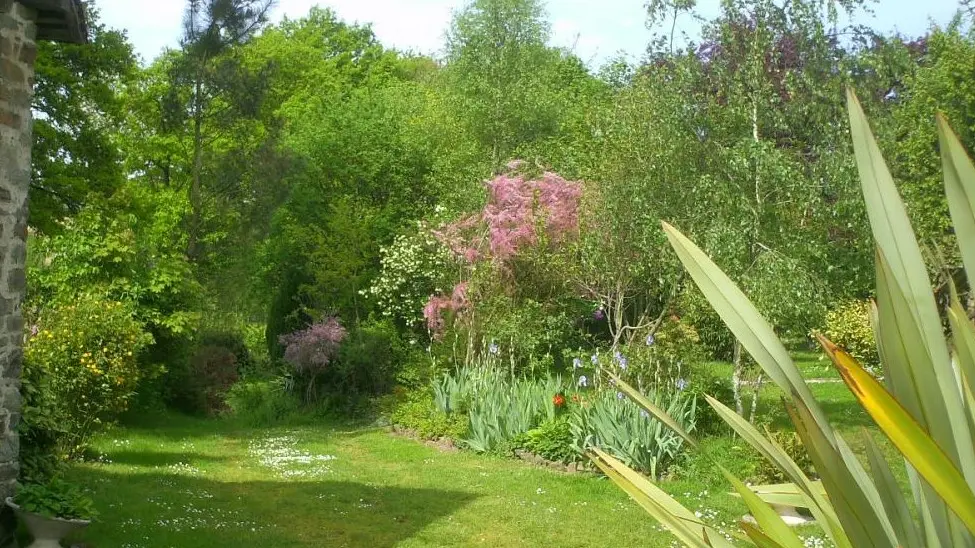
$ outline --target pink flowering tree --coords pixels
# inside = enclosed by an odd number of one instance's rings
[[[579,234],[579,211],[583,183],[568,181],[553,172],[544,172],[535,178],[526,175],[524,162],[516,161],[509,164],[506,171],[486,183],[488,198],[484,208],[477,214],[465,216],[434,231],[436,238],[449,249],[468,274],[478,266],[490,265],[493,279],[511,277],[515,263],[530,252],[547,251]],[[470,308],[468,283],[457,284],[450,295],[431,295],[423,311],[429,330],[436,336],[446,328],[446,319],[462,314]]]
[[[342,342],[347,337],[347,332],[337,318],[330,317],[305,329],[281,336],[278,341],[285,347],[284,358],[295,370],[298,375],[309,379],[305,397],[310,401],[314,399],[318,376],[325,371],[336,357]]]

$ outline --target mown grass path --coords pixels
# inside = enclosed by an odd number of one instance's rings
[[[89,487],[102,516],[81,538],[93,547],[279,547],[562,546],[670,546],[672,540],[609,482],[587,475],[569,475],[515,461],[461,452],[450,453],[376,429],[343,430],[320,425],[293,428],[245,429],[223,422],[171,417],[149,427],[119,429],[97,441],[96,447],[104,459],[74,466],[71,477]],[[685,501],[705,500],[689,490]],[[690,487],[676,482],[670,486],[678,490]]]

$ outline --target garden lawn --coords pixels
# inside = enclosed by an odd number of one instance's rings
[[[327,423],[271,428],[250,428],[225,420],[207,420],[170,415],[144,421],[139,427],[119,428],[97,439],[94,448],[99,458],[73,466],[70,477],[89,489],[101,516],[80,538],[93,547],[283,547],[564,546],[676,546],[675,541],[609,481],[589,474],[566,474],[516,461],[466,452],[449,452],[375,428],[348,427]],[[660,486],[711,524],[730,531],[745,510],[709,459],[690,455],[674,465]],[[825,382],[811,388],[835,423],[857,451],[865,429],[880,438],[842,383]],[[725,435],[703,439],[705,450],[743,479],[756,470],[757,456],[741,440]],[[788,427],[776,387],[764,388],[759,409],[779,427]],[[803,371],[821,368],[821,363],[809,356]],[[892,463],[899,462],[894,452],[884,443]],[[814,528],[803,533],[819,536]]]
[[[95,547],[313,547],[530,546],[672,546],[672,538],[664,533],[610,482],[587,474],[570,475],[516,461],[462,452],[448,452],[377,429],[340,429],[322,425],[267,429],[243,429],[228,422],[169,417],[148,427],[118,429],[97,441],[100,460],[75,465],[71,477],[90,489],[101,516],[80,539]],[[730,522],[740,511],[736,500],[690,480],[671,483],[682,501],[711,518]]]

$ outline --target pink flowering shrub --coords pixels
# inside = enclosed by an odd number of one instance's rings
[[[479,260],[491,258],[502,263],[510,259],[523,249],[538,243],[543,235],[550,242],[559,242],[568,236],[577,234],[579,229],[579,211],[582,188],[581,182],[570,182],[553,172],[545,172],[539,179],[528,179],[518,171],[524,162],[516,161],[508,165],[508,171],[487,182],[488,202],[480,214],[468,216],[442,227],[433,234],[457,256],[471,264]]]
[[[482,226],[481,215],[470,215],[452,223],[445,225],[438,230],[432,230],[433,235],[448,249],[457,257],[462,258],[467,264],[472,264],[482,257],[479,248],[484,238],[477,236],[478,229]]]
[[[480,215],[488,230],[491,256],[502,262],[516,255],[520,249],[536,244],[543,234],[550,242],[558,242],[569,235],[577,233],[579,222],[579,203],[582,191],[581,183],[567,181],[555,173],[545,172],[540,179],[526,180],[524,176],[510,173],[501,175],[488,183],[489,201]]]
[[[433,232],[434,236],[457,257],[469,266],[482,261],[491,261],[503,268],[522,251],[542,243],[556,244],[579,233],[579,212],[582,189],[581,182],[571,182],[552,172],[544,172],[540,177],[531,179],[523,173],[523,161],[514,161],[508,164],[508,171],[487,182],[488,200],[481,213],[464,217]],[[445,312],[462,312],[468,306],[467,283],[462,283],[455,287],[451,296],[432,295],[422,311],[431,332],[438,335],[445,327]]]
[[[452,294],[449,298],[442,296],[432,296],[423,310],[423,315],[426,320],[428,329],[436,335],[442,333],[446,326],[444,316],[446,312],[459,313],[468,308],[467,292],[468,282],[463,282],[456,285],[453,290]]]
[[[340,346],[347,334],[346,329],[342,326],[337,318],[330,317],[305,329],[281,336],[278,341],[285,347],[284,359],[295,368],[296,372],[302,375],[309,374],[314,376],[323,371],[336,356]]]

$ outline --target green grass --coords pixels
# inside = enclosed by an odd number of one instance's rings
[[[376,429],[343,429],[322,425],[268,429],[245,429],[228,422],[169,417],[146,427],[119,429],[96,441],[104,461],[77,464],[70,475],[89,489],[102,516],[81,537],[94,547],[339,546],[606,546],[608,537],[619,546],[670,546],[672,537],[662,532],[609,481],[586,474],[569,475],[515,461],[463,452],[450,453]],[[667,485],[686,503],[729,523],[743,511],[735,500],[698,482],[684,479]],[[336,457],[305,464],[294,462],[275,467],[260,461],[270,453],[260,445],[277,438],[285,456]]]
[[[411,547],[432,546],[671,546],[674,541],[609,481],[589,474],[566,474],[512,460],[463,452],[448,452],[377,429],[322,423],[280,428],[249,428],[233,422],[162,416],[135,427],[119,428],[95,440],[101,460],[74,465],[70,476],[90,490],[101,516],[80,538],[94,547],[327,546]],[[672,466],[661,486],[709,522],[729,529],[745,511],[711,461],[699,455],[687,455]],[[811,387],[833,421],[858,450],[863,428],[871,424],[842,383],[821,383]],[[706,452],[744,479],[756,470],[757,456],[741,439],[721,435],[702,440]],[[760,413],[772,418],[772,425],[788,428],[777,388],[767,385],[760,397]],[[812,354],[798,359],[806,372],[820,363]]]

